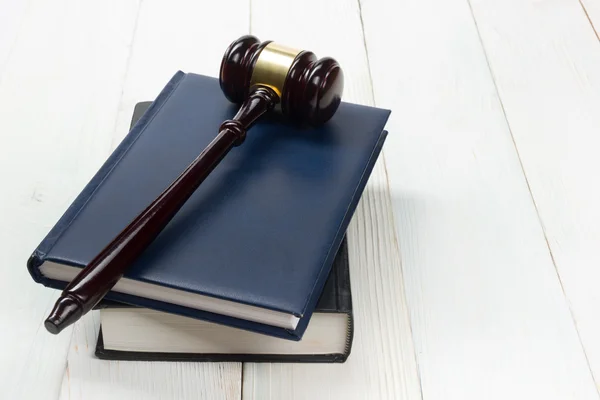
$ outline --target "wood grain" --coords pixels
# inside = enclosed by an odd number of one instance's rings
[[[0,316],[16,324],[0,331],[0,399],[194,398],[319,399],[325,398],[378,399],[598,399],[600,364],[599,282],[600,194],[596,187],[600,86],[600,2],[592,1],[399,0],[268,2],[264,0],[211,2],[210,7],[197,1],[113,0],[101,2],[0,0],[0,181],[11,190],[0,197],[0,276]],[[24,266],[28,256],[127,132],[135,102],[152,99],[177,69],[216,77],[223,52],[231,40],[247,33],[338,58],[348,78],[344,100],[393,109],[383,160],[378,163],[349,230],[356,331],[353,351],[346,365],[246,364],[242,383],[240,364],[125,363],[96,360],[92,354],[99,326],[94,312],[68,332],[52,337],[39,327],[58,293],[33,283]]]
[[[208,8],[204,3],[193,0],[182,0],[170,1],[148,0],[143,3],[137,25],[136,39],[130,55],[129,66],[122,94],[117,122],[114,130],[113,147],[115,147],[127,133],[135,102],[153,100],[164,85],[177,70],[196,73],[209,76],[218,77],[221,60],[227,47],[232,41],[249,32],[249,5],[247,0],[229,0],[212,2]],[[228,21],[222,24],[224,18]]]
[[[598,153],[600,142],[600,43],[578,2],[547,2],[543,6],[511,0],[500,3],[486,0],[473,0],[472,5],[482,39],[520,157],[531,189],[552,257],[598,388],[600,381],[600,297],[598,287],[600,280],[600,207],[600,192],[597,183],[600,160]]]
[[[93,356],[99,327],[99,314],[95,312],[86,318],[86,323],[75,324],[69,355],[67,368],[63,381],[60,400],[86,399],[115,399],[140,400],[161,399],[239,399],[241,391],[241,377],[239,363],[186,363],[164,362],[124,362],[99,360]]]
[[[21,25],[28,9],[29,1],[15,0],[0,0],[0,9],[2,12],[0,15],[0,83],[3,75],[5,65],[11,54],[21,29]]]
[[[43,319],[57,293],[34,283],[26,270],[26,262],[30,254],[94,173],[107,155],[118,104],[137,8],[137,2],[112,1],[85,3],[63,0],[50,2],[32,1],[30,5],[13,3],[8,8],[13,14],[0,13],[0,30],[15,42],[2,42],[3,69],[0,84],[0,180],[6,189],[0,197],[0,249],[3,259],[0,269],[0,313],[3,323],[0,333],[0,379],[2,386],[0,397],[10,399],[44,399],[57,397],[65,368],[70,331],[54,338],[42,328]],[[5,30],[7,25],[12,27],[12,33]]]
[[[111,132],[112,148],[116,146],[128,131],[134,105],[140,101],[153,100],[176,71],[180,70],[218,77],[221,58],[229,43],[248,29],[248,11],[246,2],[227,1],[217,2],[208,7],[197,1],[173,1],[147,0],[142,3],[139,9],[118,107],[118,116]],[[97,313],[93,313],[75,326],[68,357],[69,374],[62,387],[61,399],[86,399],[100,398],[123,399],[239,399],[241,395],[241,363],[162,363],[101,361],[93,358],[91,346],[95,346],[97,328]],[[232,24],[220,23],[225,14]]]
[[[409,322],[404,295],[404,285],[396,239],[394,233],[392,212],[383,160],[379,159],[348,231],[352,288],[356,330],[352,352],[347,362],[340,365],[316,364],[244,364],[243,399],[253,399],[417,399],[421,397]],[[363,44],[359,9],[356,2],[337,1],[272,2],[252,0],[252,33],[263,40],[270,39],[297,48],[309,49],[320,57],[329,56],[336,58],[344,70],[346,86],[343,100],[373,105],[367,58]],[[389,150],[393,148],[384,147],[384,155]],[[334,15],[337,22],[331,23]]]
[[[597,393],[534,207],[468,3],[450,0],[405,0],[397,2],[364,1],[362,9],[376,104],[394,109],[387,148],[395,151],[387,162],[413,331],[425,399],[598,399]],[[473,0],[480,5],[477,22],[481,27],[483,15],[502,23],[487,26],[487,34],[498,46],[491,66],[499,64],[511,71],[521,60],[539,57],[545,51],[532,38],[542,38],[552,25],[570,26],[563,2],[530,2],[523,6],[543,13],[557,6],[561,20],[546,23],[546,28],[532,24],[531,15],[515,16],[518,0],[500,2]],[[522,95],[525,82],[537,74],[539,86],[554,84],[553,68],[540,59],[527,77],[511,76],[505,84],[514,90],[515,97]],[[524,116],[532,109],[566,93],[544,91],[522,100],[517,107]],[[547,138],[549,116],[536,115],[523,129],[523,133],[535,131]],[[572,81],[572,91],[582,87]],[[564,52],[569,48],[554,42]],[[502,53],[510,47],[516,52]],[[545,146],[541,140],[535,148]]]

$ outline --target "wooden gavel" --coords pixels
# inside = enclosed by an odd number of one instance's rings
[[[153,241],[211,172],[233,147],[242,144],[247,131],[259,117],[278,106],[284,116],[296,122],[315,126],[326,122],[334,115],[340,103],[344,85],[342,69],[334,59],[327,57],[319,59],[310,51],[295,50],[269,41],[261,42],[254,36],[244,36],[233,42],[227,49],[221,63],[219,78],[220,86],[228,100],[241,106],[234,118],[223,122],[217,136],[165,190],[93,259],[64,289],[45,323],[46,329],[55,335],[91,310],[114,286],[133,262]]]

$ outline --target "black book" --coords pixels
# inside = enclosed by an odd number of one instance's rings
[[[104,301],[98,306],[100,310],[101,326],[95,354],[98,358],[110,360],[172,361],[290,362],[344,362],[350,354],[353,336],[353,318],[347,241],[344,237],[313,315],[301,341],[292,341],[216,323],[114,302]],[[136,105],[132,121],[132,126],[139,119],[151,103],[143,102]]]

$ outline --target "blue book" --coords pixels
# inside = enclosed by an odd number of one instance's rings
[[[106,299],[226,325],[291,340],[300,340],[313,312],[349,223],[387,135],[384,128],[391,111],[343,102],[334,117],[320,128],[306,128],[288,123],[276,112],[264,118],[251,128],[244,143],[230,151],[157,238],[131,266]],[[35,282],[60,290],[140,212],[173,181],[216,135],[222,121],[232,118],[238,108],[224,98],[217,79],[179,71],[170,80],[148,109],[28,259],[28,269]]]

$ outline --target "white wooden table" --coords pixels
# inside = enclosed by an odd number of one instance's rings
[[[600,0],[314,0],[292,1],[104,0],[0,0],[0,364],[0,399],[440,399],[600,399],[600,38]],[[94,313],[60,336],[49,335],[41,325],[58,293],[34,283],[26,271],[25,260],[126,133],[135,102],[152,99],[176,69],[216,76],[223,51],[233,39],[248,33],[338,58],[346,75],[345,100],[392,109],[388,141],[349,230],[356,330],[352,355],[343,365],[107,362],[93,358],[99,317]]]

